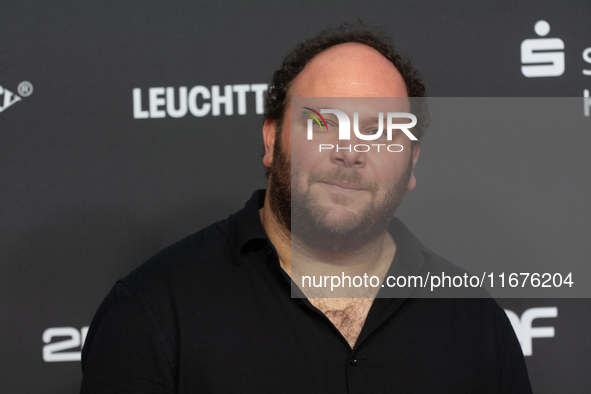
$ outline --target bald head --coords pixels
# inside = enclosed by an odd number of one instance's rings
[[[392,63],[376,50],[366,45],[358,43],[345,43],[328,48],[310,60],[299,75],[295,78],[288,92],[289,97],[408,97],[406,85],[400,73]]]

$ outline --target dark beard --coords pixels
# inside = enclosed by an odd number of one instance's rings
[[[284,154],[281,139],[281,132],[278,131],[275,139],[273,157],[273,163],[270,169],[269,190],[270,203],[272,211],[287,231],[291,234],[291,163],[289,157]]]
[[[388,187],[388,192],[383,203],[378,205],[374,201],[361,213],[350,218],[340,225],[325,225],[322,209],[318,208],[315,199],[309,196],[309,187],[319,179],[344,180],[361,184],[375,197],[379,186],[364,180],[357,170],[345,171],[341,168],[325,173],[312,174],[308,180],[308,191],[292,190],[291,183],[292,168],[290,158],[284,153],[279,134],[275,141],[273,160],[270,175],[270,199],[271,209],[284,227],[296,237],[310,247],[329,252],[346,252],[356,250],[374,240],[386,230],[407,189],[412,173],[412,151],[406,170],[398,180]],[[336,195],[332,199],[339,199]]]

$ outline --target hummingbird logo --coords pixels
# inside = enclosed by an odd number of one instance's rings
[[[314,113],[314,114],[306,112],[302,112],[305,114],[310,116],[316,121],[323,131],[324,131],[324,126],[328,132],[328,127],[326,122],[322,115],[318,112],[308,107],[301,107],[308,110]],[[321,118],[322,122],[321,124],[320,120]]]

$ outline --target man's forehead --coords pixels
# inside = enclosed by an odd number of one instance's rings
[[[332,47],[322,52],[309,61],[302,72],[295,78],[290,88],[289,97],[407,97],[407,92],[404,80],[394,65],[376,50],[366,45],[357,43],[347,43]]]
[[[291,98],[291,102],[292,106],[305,108],[310,110],[321,111],[324,109],[338,109],[348,114],[353,120],[354,113],[366,118],[371,117],[376,117],[379,112],[385,114],[391,112],[409,112],[412,100],[417,98],[399,97],[333,97],[297,97]],[[330,116],[329,114],[324,116]]]

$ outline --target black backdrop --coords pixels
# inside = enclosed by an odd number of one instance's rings
[[[394,38],[398,51],[410,58],[423,75],[430,97],[579,97],[584,117],[584,91],[591,88],[591,18],[590,1],[553,2],[393,1],[348,2],[335,0],[324,2],[311,1],[91,2],[1,2],[0,7],[0,274],[1,354],[0,385],[2,393],[75,393],[81,377],[79,354],[85,331],[99,304],[115,281],[167,245],[239,209],[254,190],[266,186],[262,163],[261,116],[257,108],[259,84],[268,83],[272,73],[292,45],[325,27],[360,18],[368,25],[382,27]],[[517,316],[516,330],[522,339],[533,337],[530,355],[525,356],[536,393],[591,392],[591,304],[588,299],[500,299],[500,304]],[[559,38],[565,49],[550,48],[564,57],[564,69],[555,64],[556,76],[526,77],[521,70],[521,44],[526,39]],[[411,201],[429,201],[427,189],[416,188],[399,210],[406,224],[429,246],[454,261],[454,248],[429,230],[438,218],[422,214],[421,206]],[[166,113],[166,88],[170,88],[177,101],[181,88],[196,89],[186,114],[173,117]],[[417,172],[424,185],[434,180],[433,167],[445,168],[445,162],[429,162],[425,149]],[[223,99],[227,85],[232,92],[233,114],[229,116],[227,100],[216,117],[212,111]],[[540,19],[550,24],[550,33],[542,38],[533,28]],[[539,329],[530,330],[526,315],[537,317],[531,325]],[[246,114],[239,113],[241,99],[246,105]],[[591,236],[587,224],[578,230]],[[578,193],[576,185],[563,193]],[[560,215],[560,208],[548,215]]]

